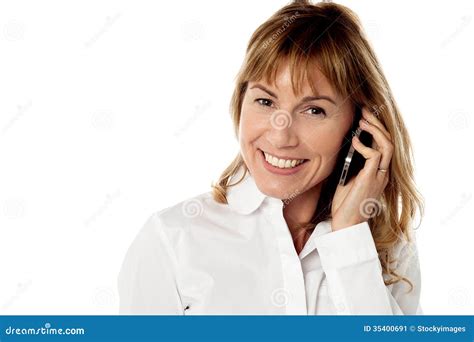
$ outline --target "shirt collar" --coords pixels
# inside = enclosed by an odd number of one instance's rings
[[[260,191],[255,182],[254,179],[245,166],[241,166],[234,176],[232,176],[230,180],[230,184],[233,184],[240,180],[245,171],[245,175],[241,182],[228,188],[227,197],[228,204],[233,211],[245,215],[251,214],[253,212],[261,206],[264,201],[268,202],[272,206],[276,206],[279,208],[283,208],[283,201],[280,199],[271,197],[266,195]],[[316,248],[316,241],[317,237],[331,232],[331,219],[319,222],[309,238],[299,256],[302,259]]]
[[[255,182],[253,177],[245,166],[241,166],[235,174],[230,178],[230,184],[233,184],[240,180],[245,172],[245,175],[241,182],[228,188],[227,197],[228,205],[232,210],[244,215],[250,214],[260,207],[264,200],[271,203],[271,205],[275,205],[283,207],[283,201],[280,199],[271,197],[266,195],[260,191]]]

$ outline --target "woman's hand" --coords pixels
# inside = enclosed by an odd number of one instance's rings
[[[361,128],[370,133],[373,137],[372,147],[365,146],[355,135],[352,139],[352,143],[354,147],[366,160],[364,168],[344,186],[338,185],[334,196],[331,210],[332,214],[332,230],[334,231],[345,228],[366,221],[370,218],[379,214],[382,209],[382,205],[379,199],[389,181],[389,169],[394,147],[393,146],[391,136],[377,117],[365,107],[362,110],[362,118],[359,123]],[[378,169],[387,170],[386,173]]]

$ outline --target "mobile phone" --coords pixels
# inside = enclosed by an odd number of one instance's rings
[[[362,106],[356,105],[355,113],[352,127],[344,138],[343,144],[338,156],[338,160],[336,164],[336,169],[340,175],[338,185],[345,185],[354,177],[358,174],[365,164],[365,158],[358,152],[355,149],[352,145],[352,136],[357,135],[360,141],[366,146],[372,146],[372,135],[366,131],[363,131],[359,126],[359,121],[362,116]]]

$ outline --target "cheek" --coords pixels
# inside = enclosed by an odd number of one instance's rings
[[[326,152],[331,151],[338,147],[341,143],[343,139],[343,132],[341,132],[332,125],[328,125],[327,127],[322,127],[319,129],[313,131],[312,135],[314,138],[313,145],[318,146],[318,150]]]
[[[249,130],[251,129],[251,125],[249,122],[248,117],[242,110],[242,112],[239,125],[239,141],[241,146],[243,146],[247,143],[250,138],[249,137]]]
[[[325,129],[318,132],[313,131],[312,135],[314,138],[312,142],[310,143],[314,150],[314,157],[320,158],[323,163],[327,163],[327,165],[334,165],[344,140],[345,132],[337,131],[339,130],[333,128],[331,129]]]
[[[241,152],[243,157],[247,164],[249,154],[251,153],[251,143],[254,139],[254,131],[252,122],[251,117],[245,109],[244,106],[242,109],[239,127],[239,143]]]
[[[243,106],[241,112],[239,127],[239,137],[240,145],[243,146],[252,142],[257,139],[265,133],[266,127],[267,119],[257,113],[252,113],[252,109],[244,105]]]

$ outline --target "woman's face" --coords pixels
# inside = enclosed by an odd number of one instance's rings
[[[305,81],[300,96],[296,97],[292,89],[289,65],[285,62],[278,71],[275,84],[268,84],[262,80],[249,83],[243,100],[239,130],[239,139],[242,156],[260,191],[271,197],[286,199],[303,193],[318,185],[331,174],[345,135],[351,127],[353,111],[350,101],[340,97],[319,70],[314,70],[314,78],[318,94],[313,94],[310,85]]]

